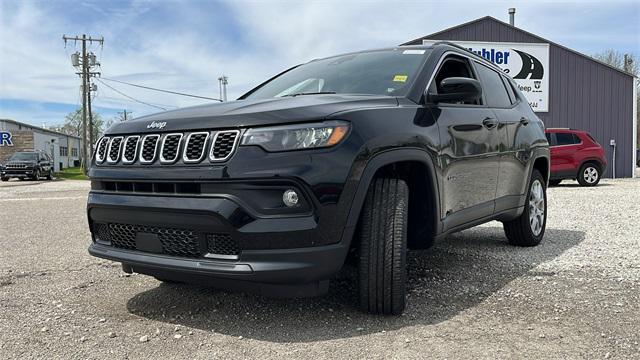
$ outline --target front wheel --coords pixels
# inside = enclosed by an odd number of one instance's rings
[[[405,307],[406,299],[406,259],[409,189],[404,181],[399,179],[378,178],[374,180],[369,189],[365,202],[361,219],[358,272],[359,276],[359,293],[361,309],[369,313],[389,315],[398,315],[402,313]]]
[[[510,244],[518,246],[536,246],[541,242],[546,228],[546,221],[547,207],[545,181],[540,172],[534,169],[532,173],[527,194],[527,201],[522,214],[516,219],[503,223],[505,233]]]
[[[50,170],[47,175],[46,178],[48,180],[53,180],[53,170]]]
[[[2,177],[1,180],[3,182],[5,182],[9,180],[9,178],[7,177]]]
[[[39,169],[37,170],[36,171],[34,175],[33,180],[37,180],[36,181],[40,179],[41,173],[40,175],[40,171]]]
[[[581,186],[594,186],[598,184],[601,176],[599,167],[592,163],[589,163],[582,165],[578,174],[577,180]]]

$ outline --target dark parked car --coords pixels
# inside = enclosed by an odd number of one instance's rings
[[[405,308],[406,249],[427,247],[445,235],[493,220],[502,221],[508,242],[518,246],[535,246],[543,239],[546,222],[546,187],[549,174],[549,153],[543,125],[513,82],[500,69],[478,56],[452,44],[440,43],[433,46],[403,47],[353,53],[314,61],[287,70],[231,102],[175,110],[113,125],[99,141],[90,174],[92,189],[88,198],[88,217],[93,240],[88,250],[92,255],[121,262],[125,271],[147,274],[164,281],[203,282],[219,287],[250,289],[277,296],[318,295],[327,291],[329,280],[351,256],[358,265],[360,305],[367,312],[398,315]]]
[[[53,177],[53,162],[50,156],[44,152],[40,151],[21,151],[11,155],[0,171],[0,179],[7,182],[10,178],[29,179],[37,180],[44,177],[50,181]]]
[[[560,128],[552,129],[546,129],[546,136],[550,145],[551,167],[549,185],[557,186],[563,179],[575,179],[583,186],[594,186],[598,184],[607,165],[606,156],[602,147],[587,131]]]

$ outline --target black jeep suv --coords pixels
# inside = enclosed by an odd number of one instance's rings
[[[514,83],[501,70],[479,56],[451,44],[441,43],[431,46],[405,47],[359,52],[317,60],[291,68],[254,88],[236,101],[169,111],[114,125],[98,142],[90,173],[92,189],[88,198],[88,215],[93,241],[88,250],[92,255],[121,262],[125,271],[147,274],[164,281],[205,282],[218,287],[252,289],[274,296],[303,296],[326,293],[329,279],[340,270],[349,254],[358,264],[360,304],[365,311],[383,314],[400,314],[405,307],[406,249],[425,248],[447,234],[493,220],[502,221],[509,243],[520,246],[535,246],[543,239],[546,220],[546,187],[549,175],[549,153],[544,127]]]
[[[33,151],[23,151],[12,154],[4,166],[0,167],[0,177],[1,181],[7,181],[11,178],[28,179],[39,180],[42,176],[51,181],[53,177],[53,161],[47,153],[41,151],[35,150]]]

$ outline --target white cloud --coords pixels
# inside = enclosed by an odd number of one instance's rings
[[[88,24],[77,25],[73,16],[60,9],[77,7],[75,2],[56,2],[56,12],[41,3],[25,1],[10,3],[3,1],[0,9],[3,24],[0,30],[0,98],[72,104],[77,104],[79,81],[65,51],[61,35],[84,31],[92,35],[104,35],[105,43],[101,59],[103,76],[151,86],[214,97],[218,96],[218,76],[223,72],[230,77],[229,97],[233,98],[287,67],[319,57],[366,48],[390,46],[489,14],[506,21],[508,7],[517,6],[517,25],[568,46],[583,47],[585,51],[621,46],[622,41],[638,44],[638,28],[640,9],[631,15],[627,32],[621,41],[612,35],[623,26],[607,18],[615,4],[634,9],[627,3],[607,3],[505,2],[451,1],[447,2],[387,1],[328,1],[230,2],[212,9],[210,3],[196,2],[185,3],[137,1],[118,7],[90,1],[82,2],[79,7],[92,12]],[[119,84],[109,84],[140,100],[172,107],[199,104],[201,100],[148,91]],[[98,82],[99,89],[96,106],[133,110],[136,116],[158,111],[147,106],[127,101]],[[46,107],[17,110],[0,109],[0,116],[20,116],[19,120],[61,119],[59,111],[50,111]],[[229,12],[231,28],[221,32],[212,22],[220,20],[218,12]],[[594,26],[591,22],[599,20],[618,26]],[[152,12],[159,9],[164,11],[161,19]],[[67,53],[75,51],[72,43],[67,45]],[[239,46],[234,38],[239,38],[243,45]]]

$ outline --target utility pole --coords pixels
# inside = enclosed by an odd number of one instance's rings
[[[220,99],[224,102],[228,101],[227,100],[227,91],[228,77],[223,74],[222,76],[218,78],[219,82],[220,90]]]
[[[72,40],[75,42],[82,41],[82,54],[75,53],[71,55],[72,65],[76,67],[80,66],[82,71],[75,73],[81,76],[82,104],[82,155],[81,164],[85,174],[87,171],[87,166],[91,153],[88,149],[93,149],[93,124],[90,106],[91,89],[90,82],[90,77],[101,74],[98,72],[91,72],[91,67],[97,65],[95,62],[95,54],[87,54],[87,42],[91,43],[96,42],[102,46],[104,42],[104,38],[95,39],[84,34],[81,36],[68,37],[63,34],[63,39],[66,43]],[[87,128],[89,128],[89,139],[87,139]],[[89,116],[89,125],[86,117]],[[87,145],[89,141],[91,145]]]
[[[125,109],[121,112],[117,112],[118,116],[119,114],[120,116],[121,121],[125,121],[125,123],[128,119],[128,114],[132,114],[132,112]]]

